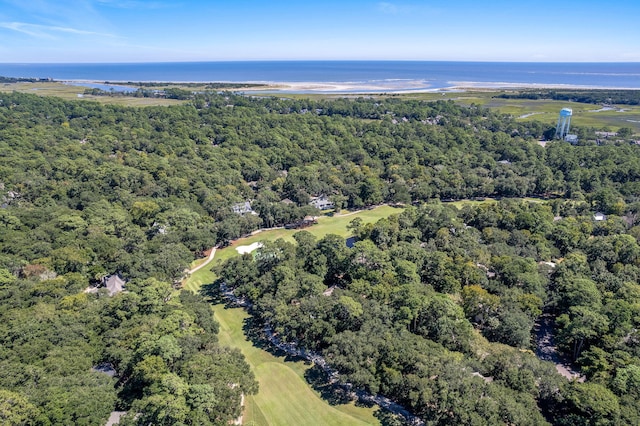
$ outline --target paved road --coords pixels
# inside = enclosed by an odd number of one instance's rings
[[[559,374],[571,380],[576,379],[583,381],[586,379],[577,371],[564,359],[558,353],[553,334],[554,330],[554,318],[550,315],[546,314],[541,316],[536,326],[536,354],[540,359],[554,363]]]

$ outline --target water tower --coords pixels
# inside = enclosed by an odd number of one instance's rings
[[[572,115],[572,109],[568,108],[562,108],[560,112],[556,129],[555,137],[564,140],[568,134]]]

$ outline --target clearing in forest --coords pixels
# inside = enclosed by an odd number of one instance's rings
[[[290,242],[294,242],[293,235],[302,230],[292,229],[275,229],[257,233],[251,236],[233,241],[230,246],[217,250],[214,258],[207,266],[200,269],[185,280],[182,287],[192,291],[198,291],[205,284],[212,283],[216,278],[214,273],[210,270],[213,266],[218,265],[230,258],[239,255],[235,248],[242,246],[247,246],[262,241],[274,241],[280,238]],[[323,216],[318,219],[318,224],[303,229],[315,235],[319,239],[329,234],[334,234],[347,238],[351,232],[346,228],[354,218],[359,217],[366,223],[374,223],[393,214],[400,214],[404,209],[382,205],[373,209],[341,214],[333,216]],[[193,263],[192,267],[202,263],[202,259]]]

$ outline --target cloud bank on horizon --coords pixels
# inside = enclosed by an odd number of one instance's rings
[[[615,62],[640,61],[640,28],[635,21],[640,14],[640,3],[635,0],[613,0],[609,2],[582,0],[519,2],[500,0],[485,3],[471,0],[395,0],[379,1],[357,0],[326,0],[321,2],[238,0],[232,2],[220,0],[184,0],[176,2],[160,0],[0,0],[0,62],[134,62],[159,61],[274,60],[455,60],[478,61],[562,61]]]

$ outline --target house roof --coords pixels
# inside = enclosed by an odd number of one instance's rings
[[[250,201],[247,201],[238,203],[232,205],[232,209],[235,213],[239,214],[252,213],[253,211],[251,207],[251,203]]]
[[[334,203],[325,195],[321,195],[319,196],[310,198],[310,202],[309,204],[321,209],[332,208],[334,207]]]
[[[117,273],[112,275],[108,276],[103,279],[104,286],[106,287],[108,291],[110,296],[112,296],[118,293],[123,291],[126,283]]]

